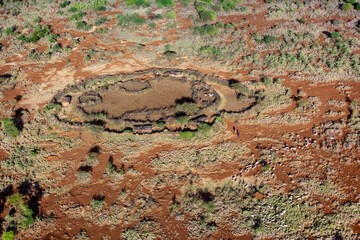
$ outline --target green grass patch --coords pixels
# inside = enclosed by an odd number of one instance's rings
[[[118,21],[118,25],[124,27],[128,27],[135,23],[136,24],[143,24],[145,21],[145,19],[140,17],[136,14],[132,14],[128,15],[118,14],[116,17],[116,18]]]
[[[185,102],[185,103],[176,106],[176,111],[181,112],[183,112],[189,115],[197,113],[199,110],[199,108],[196,103],[189,103]]]
[[[190,139],[194,137],[195,136],[195,132],[189,131],[183,131],[179,133],[179,138],[182,139]]]
[[[341,10],[346,11],[350,11],[354,9],[354,5],[350,3],[346,3],[341,6]]]
[[[17,137],[20,133],[19,129],[16,126],[13,120],[9,118],[4,118],[2,119],[1,120],[1,125],[5,131],[7,135],[11,136],[12,137]]]
[[[104,200],[100,200],[100,199],[93,198],[91,201],[91,203],[90,203],[92,207],[96,209],[97,208],[99,208],[103,206],[104,204]]]
[[[106,7],[104,6],[98,6],[94,9],[97,11],[106,11]]]
[[[172,0],[156,0],[156,4],[157,3],[159,7],[165,6],[166,7],[171,7],[175,5],[175,2]]]
[[[216,19],[216,13],[214,11],[208,10],[204,10],[206,11],[203,11],[199,13],[200,17],[201,20],[206,21],[215,21]]]
[[[264,43],[269,44],[275,42],[277,42],[279,40],[278,37],[273,36],[269,35],[265,35],[262,39],[256,38],[255,41],[259,43]]]
[[[23,203],[23,196],[21,194],[17,193],[13,194],[8,197],[7,196],[7,200],[9,204],[14,206],[19,205]]]
[[[203,26],[199,26],[194,28],[194,34],[209,35],[214,35],[218,33],[218,32],[217,28],[213,25],[207,25]]]
[[[181,116],[176,118],[176,122],[180,124],[188,124],[189,120],[189,117],[187,116]]]
[[[57,40],[60,36],[57,34],[53,34],[49,36],[48,39],[49,42],[52,43],[56,42]]]
[[[149,0],[127,0],[126,3],[126,5],[133,5],[140,6],[149,7],[150,5]]]
[[[214,47],[210,46],[204,46],[199,49],[200,53],[209,55],[213,55],[217,56],[221,55],[221,48]]]
[[[176,13],[173,11],[169,11],[171,10],[167,11],[164,15],[164,18],[173,19],[177,18],[176,17]]]
[[[73,21],[77,21],[81,19],[85,16],[85,13],[83,12],[80,12],[76,13],[70,16],[70,20]]]
[[[15,31],[17,29],[13,26],[11,27],[7,27],[5,30],[6,35],[11,36],[17,35],[20,34]]]
[[[64,8],[68,6],[69,4],[70,6],[70,1],[65,1],[63,2],[58,5],[62,8]]]
[[[95,22],[95,25],[100,25],[106,22],[108,19],[104,17],[100,17],[100,19]]]
[[[14,231],[10,230],[9,231],[5,231],[2,235],[2,239],[5,240],[11,240],[15,239],[15,235]]]

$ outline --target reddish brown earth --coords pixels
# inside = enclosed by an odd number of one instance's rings
[[[165,237],[169,239],[188,239],[188,230],[185,223],[192,217],[185,214],[184,220],[176,220],[169,210],[174,198],[180,199],[187,181],[183,180],[153,188],[147,182],[157,176],[175,173],[179,176],[193,174],[201,178],[220,182],[242,172],[242,179],[251,181],[263,173],[263,168],[259,165],[243,166],[237,162],[221,162],[211,167],[206,166],[193,170],[186,169],[160,170],[153,168],[151,161],[164,151],[171,151],[186,148],[159,139],[150,148],[134,156],[126,156],[118,146],[124,143],[119,141],[109,146],[101,137],[91,135],[90,130],[65,132],[61,127],[49,125],[57,135],[72,139],[80,138],[82,144],[67,150],[58,150],[61,144],[45,139],[37,144],[45,149],[54,149],[54,154],[45,158],[46,161],[67,166],[60,174],[54,170],[49,173],[50,178],[59,179],[54,183],[42,186],[45,189],[70,186],[69,190],[57,194],[52,193],[40,200],[41,215],[46,219],[51,219],[51,224],[42,222],[41,229],[25,230],[19,239],[65,239],[65,232],[71,240],[83,228],[92,239],[100,239],[106,234],[111,239],[118,239],[123,231],[136,225],[136,221],[125,224],[98,226],[83,217],[94,195],[106,196],[105,208],[109,208],[115,202],[125,209],[130,208],[129,203],[139,198],[141,192],[153,197],[156,206],[146,213],[146,217],[150,217],[159,223]],[[308,200],[319,202],[316,210],[325,214],[336,213],[340,205],[350,202],[358,204],[360,193],[360,173],[359,162],[360,152],[358,148],[342,149],[335,154],[328,150],[310,147],[300,148],[303,143],[294,143],[291,138],[283,138],[285,134],[299,134],[295,139],[311,138],[318,141],[325,141],[324,136],[313,136],[312,131],[313,127],[325,122],[342,120],[346,122],[351,114],[350,103],[360,97],[360,83],[358,78],[349,80],[341,78],[335,81],[313,83],[314,74],[303,74],[305,80],[298,80],[291,77],[295,72],[290,70],[274,76],[285,79],[282,84],[290,89],[292,95],[297,95],[298,90],[304,91],[309,96],[316,96],[321,102],[318,112],[312,115],[311,109],[301,115],[310,117],[309,123],[288,125],[278,122],[275,126],[265,122],[258,124],[248,124],[243,121],[257,117],[253,116],[236,120],[224,118],[226,129],[219,133],[219,137],[207,144],[194,144],[187,140],[189,144],[199,148],[205,145],[217,145],[222,142],[229,141],[245,145],[249,150],[248,157],[253,153],[256,160],[260,157],[260,148],[273,148],[278,155],[284,154],[285,161],[271,163],[273,177],[268,184],[278,187],[287,193],[300,187],[300,181],[308,177],[318,180],[329,180],[337,186],[339,194],[328,197],[313,192],[309,193]],[[51,12],[51,21],[42,21],[50,25],[53,32],[61,35],[58,42],[65,46],[71,46],[72,38],[85,37],[66,57],[53,57],[47,60],[33,61],[25,57],[30,53],[31,45],[25,51],[12,54],[1,59],[0,68],[0,76],[14,69],[20,69],[27,80],[26,84],[17,83],[10,89],[4,89],[0,117],[9,117],[8,110],[21,108],[29,110],[29,123],[33,122],[36,114],[49,102],[56,92],[62,90],[66,85],[106,75],[132,72],[155,67],[168,68],[193,69],[205,74],[213,74],[226,79],[236,79],[240,81],[259,80],[263,75],[249,75],[250,70],[240,69],[229,71],[225,69],[205,66],[189,58],[163,60],[164,64],[139,59],[132,47],[136,45],[136,41],[118,41],[115,33],[109,34],[106,42],[91,33],[66,28],[69,19],[62,20],[55,17],[56,7]],[[104,96],[104,106],[89,110],[110,112],[117,117],[130,110],[171,106],[177,98],[190,95],[189,85],[177,82],[161,81],[153,90],[138,97],[133,94],[121,94],[109,91]],[[242,21],[246,17],[247,23],[239,24],[238,28],[253,25],[246,32],[249,53],[254,52],[255,44],[249,40],[252,33],[268,29],[277,24],[281,24],[283,20],[266,20],[263,12],[242,15],[230,14],[226,16],[219,16],[217,20],[225,23]],[[193,25],[190,19],[177,16],[179,27],[158,33],[162,40],[152,40],[142,49],[155,53],[158,59],[163,59],[161,53],[156,51],[155,47],[164,44],[172,44],[183,37],[182,32]],[[75,175],[90,149],[96,146],[100,146],[99,162],[93,170],[91,181],[84,184],[78,183]],[[125,173],[133,169],[140,174],[125,174],[124,178],[116,182],[103,175],[110,158],[114,159],[114,165],[118,166],[125,165]],[[115,56],[107,55],[108,62],[98,62],[95,58],[85,63],[83,50],[95,48],[115,52],[123,51],[123,56]],[[255,239],[254,235],[250,232],[241,236],[231,234],[230,223],[223,225],[205,239]],[[229,92],[221,85],[213,84],[214,88],[224,94],[227,100],[223,109],[230,111],[237,111],[243,109],[233,92]],[[336,18],[346,22],[355,18],[337,13],[320,19],[304,16],[308,25],[325,23]],[[294,113],[298,103],[293,99],[291,105],[284,108],[268,112],[267,116],[278,116],[284,113]],[[273,140],[278,140],[283,144],[296,147],[296,155],[300,157],[301,165],[297,165],[293,152],[288,152],[282,147],[277,147]],[[9,157],[12,146],[4,145],[0,150],[0,160],[4,161]],[[84,207],[79,218],[72,218],[71,205],[79,205]],[[136,30],[142,38],[154,35],[147,25]],[[355,218],[349,226],[355,234],[360,234],[359,218]],[[342,107],[331,107],[327,103],[331,98],[347,103]],[[24,176],[1,169],[2,176],[10,176],[19,180]],[[338,116],[323,116],[329,109],[344,112]],[[142,141],[132,140],[133,144],[134,152],[141,150]],[[116,10],[100,14],[105,17],[111,17],[124,11]],[[119,193],[125,189],[128,193],[124,202],[118,201]],[[45,52],[49,45],[40,43],[36,51]],[[346,127],[342,135],[334,139],[342,142],[349,131]],[[115,27],[117,21],[113,18],[106,23],[106,27]],[[184,10],[178,3],[173,9],[178,15]],[[252,1],[247,7],[258,7],[261,1]],[[253,197],[257,199],[267,198],[257,191]],[[2,39],[1,43],[6,46],[13,44],[7,39]],[[349,86],[350,90],[338,90],[337,86]],[[325,44],[324,37],[319,37],[319,44]],[[262,50],[261,57],[265,54],[275,50]],[[1,19],[11,18],[3,13]],[[231,42],[235,39],[230,36],[226,41]],[[71,34],[71,37],[63,37],[64,33]],[[234,62],[242,61],[240,55]],[[330,26],[329,31],[339,27]],[[8,212],[4,212],[1,215],[2,219]],[[354,50],[354,54],[359,54],[359,50]],[[234,132],[234,128],[239,132],[239,136]],[[21,100],[16,100],[18,96],[22,96]],[[278,239],[264,237],[260,239]],[[154,134],[155,140],[160,135]],[[33,88],[39,84],[40,89]],[[308,239],[314,239],[309,234]],[[344,161],[346,157],[351,160]]]

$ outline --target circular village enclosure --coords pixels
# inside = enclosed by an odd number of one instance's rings
[[[277,105],[283,106],[290,103],[288,91],[286,87],[271,82],[270,86],[262,82],[238,82],[234,80],[226,80],[191,70],[182,70],[153,69],[149,70],[113,76],[108,76],[87,80],[73,86],[69,86],[55,96],[49,104],[45,107],[45,111],[53,120],[70,127],[94,126],[103,128],[103,130],[117,132],[131,132],[142,134],[162,131],[166,129],[173,131],[195,131],[212,125],[221,114],[226,114],[226,117],[234,118],[248,114],[253,114],[273,105],[275,96]]]

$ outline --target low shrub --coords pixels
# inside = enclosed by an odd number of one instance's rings
[[[167,7],[171,7],[176,4],[175,3],[173,0],[156,0],[156,2],[159,6],[160,7],[164,6]]]
[[[1,125],[5,131],[7,135],[11,136],[12,137],[17,137],[20,133],[19,129],[15,126],[15,124],[13,120],[9,118],[5,118],[1,119]]]
[[[64,1],[62,4],[61,2],[59,6],[62,8],[64,8],[68,6],[69,4],[70,6],[70,1]]]
[[[53,43],[57,41],[57,38],[60,36],[57,34],[53,34],[49,36],[48,39],[50,43]]]
[[[141,24],[145,22],[145,19],[144,19],[140,17],[136,14],[127,15],[119,14],[116,17],[116,18],[118,21],[118,25],[125,27],[127,27],[131,25],[132,23]]]
[[[133,5],[140,6],[149,7],[150,5],[149,0],[127,0],[126,3],[126,5]]]
[[[201,20],[206,21],[212,21],[216,20],[216,13],[214,11],[206,10],[207,11],[203,11],[199,13]]]
[[[5,231],[2,236],[2,239],[5,240],[13,240],[15,238],[15,234],[14,231],[10,230],[9,231]]]
[[[108,19],[104,17],[100,17],[100,19],[95,22],[95,25],[100,25],[106,22]]]
[[[172,19],[176,18],[176,13],[172,11],[167,11],[164,15],[165,18]]]
[[[98,6],[94,9],[97,11],[106,11],[106,7],[104,6]]]
[[[196,34],[209,35],[213,35],[218,33],[218,32],[217,28],[213,25],[204,25],[206,26],[199,27],[195,27],[194,29],[194,33]]]
[[[202,54],[214,55],[217,56],[221,55],[221,49],[216,47],[206,46],[204,46],[199,49]]]
[[[90,203],[92,207],[96,209],[97,208],[99,208],[103,206],[104,204],[104,200],[96,199],[98,198],[94,198],[90,201],[92,202]]]
[[[82,19],[85,15],[85,13],[83,12],[80,12],[76,13],[70,16],[70,20],[72,21],[76,21]]]
[[[354,9],[354,5],[350,3],[346,3],[342,5],[341,8],[343,11],[349,11]]]
[[[176,107],[176,111],[181,112],[183,112],[189,115],[194,114],[199,111],[199,108],[196,103],[184,103],[180,105],[177,105]]]
[[[182,139],[190,139],[194,137],[195,135],[195,133],[191,131],[182,131],[181,133],[180,131],[179,138]]]
[[[16,35],[19,33],[15,32],[15,30],[17,28],[13,27],[8,27],[5,29],[5,33],[10,36]]]
[[[14,206],[23,203],[23,196],[18,193],[17,193],[10,195],[7,199],[7,200],[9,204]]]

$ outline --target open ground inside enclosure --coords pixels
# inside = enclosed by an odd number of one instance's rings
[[[143,91],[135,92],[127,92],[121,89],[111,89],[102,91],[100,94],[103,100],[102,104],[100,106],[85,108],[86,112],[106,112],[112,118],[120,118],[124,113],[129,112],[160,109],[173,107],[180,103],[181,99],[192,99],[191,83],[186,81],[182,82],[174,80],[164,79],[157,79],[155,80],[149,80],[150,88]]]
[[[278,239],[355,240],[360,237],[360,0],[93,0],[0,0],[0,235],[3,240],[64,239],[92,240],[189,239],[274,240]]]

